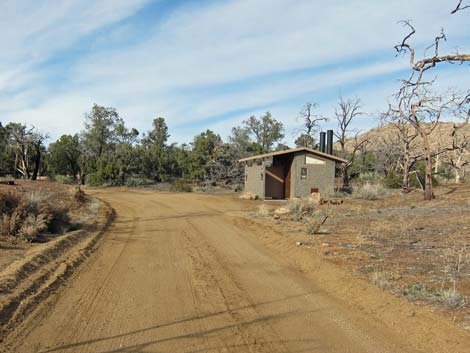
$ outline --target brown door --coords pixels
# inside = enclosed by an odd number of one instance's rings
[[[290,198],[291,180],[291,167],[289,162],[289,167],[286,174],[284,186],[285,186],[285,193],[284,191],[285,197],[286,199]]]

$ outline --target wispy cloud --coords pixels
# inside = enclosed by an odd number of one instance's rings
[[[331,106],[339,93],[351,94],[360,93],[370,109],[376,109],[379,101],[383,103],[397,79],[407,73],[406,59],[394,57],[393,46],[404,35],[404,29],[396,24],[399,19],[413,18],[418,31],[414,42],[422,50],[443,25],[448,32],[449,41],[443,50],[468,50],[470,43],[464,16],[450,17],[447,3],[422,0],[403,0],[384,2],[373,0],[333,1],[325,2],[306,0],[256,0],[213,2],[177,1],[151,12],[152,3],[145,1],[114,0],[95,2],[73,0],[65,2],[49,1],[39,6],[31,1],[6,2],[0,16],[1,49],[0,60],[0,114],[8,120],[18,120],[43,126],[55,135],[81,129],[83,113],[90,109],[92,103],[115,106],[129,123],[141,130],[149,129],[153,116],[163,115],[169,123],[174,140],[187,140],[202,129],[212,128],[226,135],[230,126],[251,115],[270,109],[288,126],[294,125],[297,112],[305,100],[318,101],[323,109],[331,111]],[[32,9],[26,17],[20,18],[24,8]],[[374,96],[375,101],[370,104],[367,96]]]

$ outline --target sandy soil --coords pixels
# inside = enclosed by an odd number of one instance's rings
[[[33,315],[16,329],[3,343],[5,352],[300,352],[470,352],[470,335],[426,309],[412,305],[352,276],[300,247],[296,247],[294,239],[245,217],[247,207],[253,207],[257,204],[238,200],[230,196],[215,196],[192,194],[173,194],[142,190],[108,189],[89,191],[114,207],[118,215],[106,234],[101,247],[78,275],[55,298],[41,316]]]
[[[85,204],[79,204],[73,200],[73,194],[75,190],[75,186],[62,184],[45,180],[32,181],[26,180],[15,180],[15,185],[11,185],[0,184],[0,192],[8,192],[27,193],[34,192],[49,193],[54,195],[54,200],[63,205],[66,205],[69,210],[68,214],[70,218],[70,228],[76,229],[85,229],[93,223],[96,216],[96,212],[98,208],[98,204],[91,200]],[[37,241],[33,243],[29,243],[9,236],[0,236],[0,272],[7,267],[14,261],[24,258],[28,252],[34,251],[43,244],[62,236],[64,234],[61,233],[57,234],[47,234],[41,235]],[[68,230],[64,228],[64,232]]]
[[[301,246],[316,256],[321,256],[327,261],[335,264],[357,277],[370,282],[394,294],[419,305],[429,305],[430,309],[438,311],[459,327],[470,332],[470,184],[440,186],[435,189],[436,199],[430,202],[423,200],[421,192],[417,190],[407,195],[389,190],[390,195],[382,200],[373,201],[343,198],[344,203],[340,205],[323,205],[316,208],[319,215],[327,213],[331,215],[319,234],[306,236],[307,225],[297,215],[289,215],[277,221],[271,217],[260,217],[258,212],[252,213],[252,217],[264,226],[273,228],[301,242]],[[264,202],[267,207],[273,211],[279,202]],[[458,297],[445,295],[455,292]]]

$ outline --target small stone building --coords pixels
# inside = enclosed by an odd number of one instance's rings
[[[336,163],[346,163],[347,161],[331,154],[303,147],[253,156],[241,159],[240,162],[245,164],[245,192],[251,192],[262,199],[287,199],[297,197],[305,197],[309,195],[313,192],[318,192],[323,196],[332,195],[334,191],[335,179],[335,169]]]

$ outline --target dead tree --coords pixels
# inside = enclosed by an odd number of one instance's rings
[[[314,110],[319,106],[315,103],[307,102],[303,107],[298,116],[298,120],[302,120],[302,126],[297,132],[299,135],[295,142],[298,147],[307,147],[314,148],[315,141],[315,137],[316,133],[320,130],[320,123],[328,121],[326,117],[314,113]]]
[[[452,135],[452,153],[448,160],[448,164],[451,166],[454,171],[455,183],[460,183],[463,171],[470,163],[470,159],[465,159],[465,155],[469,155],[470,140],[470,136],[468,133],[462,132],[462,128],[456,124],[454,124],[454,129]]]
[[[457,6],[451,12],[451,14],[454,14],[460,11],[470,8],[470,4],[468,5],[467,6],[464,2],[464,0],[459,0]]]
[[[401,141],[398,135],[393,133],[391,134],[383,134],[383,136],[379,136],[374,149],[376,150],[375,170],[380,174],[382,174],[386,177],[401,172],[402,168],[402,156]]]
[[[424,157],[422,153],[416,150],[416,145],[418,134],[417,130],[410,124],[410,115],[409,110],[404,107],[401,101],[397,106],[389,105],[389,110],[383,117],[384,120],[389,122],[394,130],[394,134],[397,138],[397,142],[401,150],[401,158],[399,158],[399,162],[403,176],[402,181],[402,191],[407,194],[410,190],[410,178],[412,170],[417,162]]]
[[[462,105],[468,104],[469,98],[462,99],[461,94],[453,92],[445,96],[432,93],[428,88],[428,83],[420,82],[418,86],[408,87],[403,87],[399,95],[399,100],[398,109],[403,120],[412,127],[419,137],[422,156],[425,166],[424,199],[429,200],[433,198],[432,183],[433,173],[433,159],[441,154],[455,150],[453,146],[434,151],[431,150],[431,142],[430,137],[444,116],[456,118],[455,114],[456,108],[461,109]]]
[[[464,98],[461,103],[457,105],[457,109],[455,110],[453,115],[462,119],[463,123],[454,123],[451,136],[452,136],[452,143],[451,147],[447,148],[450,152],[445,158],[444,162],[450,166],[454,172],[455,183],[460,183],[463,172],[466,167],[470,165],[470,132],[465,128],[469,127],[470,117],[470,94]]]
[[[335,110],[335,117],[337,121],[337,129],[334,133],[340,146],[340,157],[347,159],[348,163],[341,163],[340,170],[343,182],[343,188],[347,189],[350,185],[349,184],[352,177],[350,173],[350,170],[355,161],[356,154],[368,143],[367,139],[358,139],[359,131],[352,128],[352,124],[355,119],[365,114],[361,109],[361,104],[360,99],[357,98],[353,99],[349,98],[346,100],[340,96],[337,108]],[[347,143],[353,143],[352,147],[350,151],[347,151],[346,146]]]
[[[428,88],[433,82],[426,82],[424,78],[424,74],[437,65],[444,62],[451,63],[462,63],[470,61],[470,54],[448,54],[442,55],[439,50],[441,42],[447,40],[443,30],[442,32],[434,38],[434,43],[426,49],[432,49],[434,55],[417,59],[414,47],[410,44],[410,40],[416,32],[410,21],[402,21],[402,24],[409,29],[409,33],[404,37],[401,43],[395,46],[397,54],[408,54],[411,71],[409,78],[402,81],[402,87],[397,95],[399,103],[398,108],[405,121],[413,126],[421,139],[423,156],[425,163],[425,186],[424,197],[427,201],[433,198],[432,183],[432,154],[430,149],[429,138],[430,133],[434,130],[442,114],[448,109],[448,105],[455,103],[456,96],[446,102],[442,97],[431,95]],[[467,7],[461,0],[452,12],[455,13]]]
[[[8,124],[9,132],[9,143],[15,152],[15,168],[21,175],[22,179],[30,179],[30,174],[29,161],[30,149],[33,139],[33,132],[34,128],[28,129],[25,125],[17,124]]]
[[[47,134],[40,133],[39,131],[33,131],[31,141],[32,146],[34,149],[34,167],[33,172],[31,176],[31,180],[37,180],[37,178],[42,160],[42,157],[44,149],[44,141],[48,138]]]

